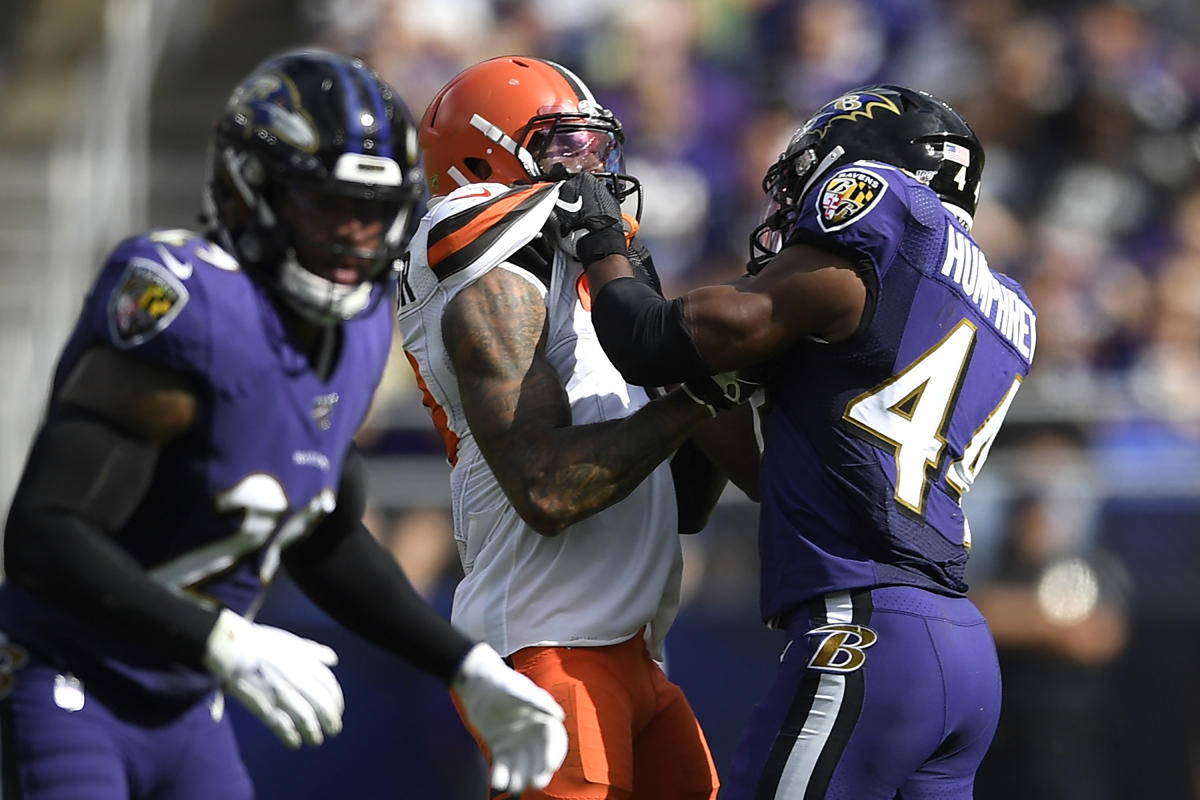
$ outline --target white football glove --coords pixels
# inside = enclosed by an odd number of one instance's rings
[[[485,741],[492,757],[491,784],[494,789],[518,794],[527,788],[540,789],[545,787],[564,760],[567,750],[567,734],[562,722],[565,713],[550,694],[519,673],[509,668],[490,645],[479,643],[469,652],[452,684],[459,696],[469,721]]]
[[[280,629],[253,623],[228,609],[223,609],[208,639],[204,664],[224,689],[264,722],[288,747],[297,748],[302,744],[317,745],[341,731],[344,700],[340,685],[329,668],[337,663],[336,653],[329,647]]]

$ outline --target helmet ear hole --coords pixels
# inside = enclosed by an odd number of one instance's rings
[[[464,159],[464,164],[471,173],[479,180],[486,180],[492,175],[492,169],[490,164],[482,158],[468,157]]]

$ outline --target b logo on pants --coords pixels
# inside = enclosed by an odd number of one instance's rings
[[[807,666],[818,671],[838,673],[849,673],[861,668],[866,660],[865,650],[875,644],[878,638],[877,634],[869,628],[855,624],[828,624],[810,630],[806,635],[824,637]]]

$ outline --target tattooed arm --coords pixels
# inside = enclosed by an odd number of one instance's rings
[[[459,293],[447,307],[441,330],[458,377],[464,412],[482,453],[516,511],[539,533],[550,536],[626,497],[702,423],[709,419],[708,411],[677,390],[644,406],[627,418],[573,427],[568,399],[561,380],[543,352],[547,310],[537,290],[524,279],[505,270],[496,268]]]

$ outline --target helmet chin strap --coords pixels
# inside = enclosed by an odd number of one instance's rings
[[[300,265],[293,251],[289,249],[281,267],[279,285],[282,294],[289,306],[307,320],[318,325],[329,325],[349,320],[364,310],[370,302],[372,284],[368,282],[353,284],[339,284],[320,277],[310,272]]]

